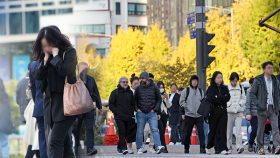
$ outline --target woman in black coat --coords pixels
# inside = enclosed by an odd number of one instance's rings
[[[228,120],[227,113],[227,103],[230,99],[229,89],[225,85],[224,86],[222,73],[218,71],[216,71],[210,80],[211,84],[208,89],[208,93],[207,97],[210,102],[212,103],[213,107],[210,113],[209,125],[210,131],[208,135],[207,151],[206,149],[207,154],[211,154],[211,149],[214,145],[214,141],[216,136],[217,129],[219,130],[220,136],[219,147],[220,145],[221,154],[227,155],[228,154],[227,141],[227,135],[226,137],[227,129],[227,118]]]
[[[63,158],[74,157],[68,132],[75,120],[77,116],[64,116],[63,101],[63,93],[65,81],[65,77],[67,76],[67,81],[70,85],[76,83],[76,73],[77,57],[75,49],[71,45],[69,41],[68,37],[62,34],[56,26],[49,26],[41,29],[35,42],[33,46],[33,52],[35,60],[39,60],[38,67],[34,70],[33,74],[36,79],[42,81],[40,87],[41,91],[45,94],[44,105],[44,109],[45,123],[51,125],[52,131],[50,137],[50,146],[49,148],[50,158]],[[63,57],[64,51],[65,53],[64,60]]]

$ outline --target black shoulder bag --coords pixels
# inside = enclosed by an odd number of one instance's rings
[[[201,101],[201,103],[199,108],[197,112],[197,113],[203,116],[206,123],[209,123],[209,119],[210,113],[213,107],[213,104],[209,101],[207,97],[208,91],[207,89],[205,96]]]

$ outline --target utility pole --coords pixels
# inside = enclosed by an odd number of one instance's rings
[[[195,25],[196,31],[196,52],[197,70],[197,75],[199,79],[199,85],[198,85],[205,93],[206,91],[206,68],[204,68],[204,56],[203,51],[204,53],[203,44],[203,34],[205,30],[206,25],[205,18],[205,0],[196,0],[195,5],[197,6],[195,7],[196,21]]]

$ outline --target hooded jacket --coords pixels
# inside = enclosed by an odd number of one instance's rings
[[[135,108],[136,112],[139,108],[142,112],[147,113],[148,113],[152,110],[156,111],[154,112],[160,114],[160,106],[162,102],[162,100],[159,88],[154,84],[153,80],[149,80],[149,83],[147,84],[142,84],[142,83],[136,88],[135,93]]]
[[[237,83],[238,84],[234,87],[233,87],[230,82],[230,84],[228,86],[229,92],[231,97],[229,101],[228,103],[227,101],[227,112],[230,113],[236,113],[243,112],[244,110],[244,106],[246,102],[246,98],[244,89],[242,86],[242,90],[239,84]]]
[[[250,92],[250,99],[253,101],[257,108],[257,114],[260,115],[267,115],[267,106],[268,104],[267,99],[268,93],[266,85],[265,80],[264,74],[257,76],[255,79]],[[273,86],[273,90],[272,95],[273,95],[274,111],[277,115],[279,114],[280,96],[279,89],[280,91],[279,84],[279,83],[274,75],[271,76]]]
[[[201,116],[201,115],[198,114],[197,111],[199,109],[201,102],[201,101],[204,97],[204,93],[202,89],[202,94],[200,94],[200,90],[199,92],[197,85],[195,88],[192,84],[192,80],[197,79],[198,81],[198,77],[196,75],[192,75],[190,81],[189,94],[187,100],[185,100],[187,95],[187,88],[185,88],[182,92],[180,99],[180,106],[184,108],[185,110],[185,115],[191,117],[197,118]]]
[[[134,112],[135,100],[134,102],[133,92],[131,91],[129,86],[125,89],[119,85],[116,87],[118,88],[113,91],[112,92],[109,99],[109,109],[113,112],[115,119],[123,120],[125,121],[129,121],[132,119]]]

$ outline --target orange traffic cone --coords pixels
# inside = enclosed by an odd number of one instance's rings
[[[196,129],[194,125],[191,138],[191,145],[197,145],[197,140]]]
[[[167,146],[170,142],[169,134],[168,130],[168,126],[166,124],[165,137],[165,142]]]
[[[108,125],[107,132],[104,138],[103,145],[117,145],[119,141],[118,135],[115,134],[114,127],[114,122],[112,117],[110,121],[110,119],[108,119]]]

